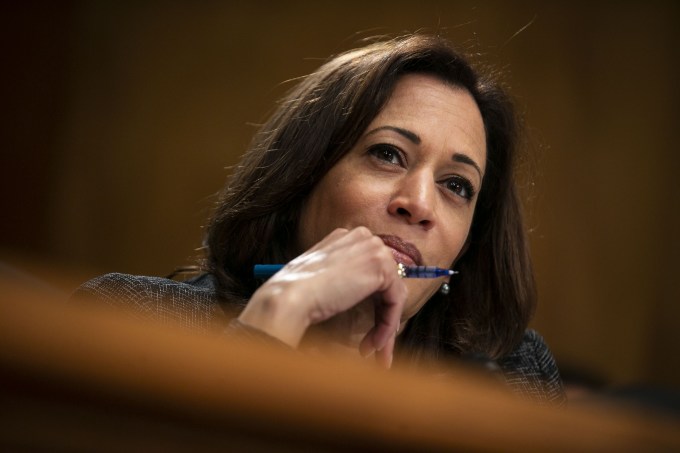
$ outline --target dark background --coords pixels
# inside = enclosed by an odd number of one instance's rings
[[[55,273],[72,275],[60,288],[70,292],[80,280],[111,271],[162,276],[194,259],[214,197],[255,130],[290,83],[281,83],[312,72],[328,56],[359,45],[361,38],[420,30],[442,33],[484,62],[502,70],[528,126],[530,157],[522,170],[541,303],[533,324],[547,339],[561,366],[597,375],[612,385],[643,383],[680,389],[680,321],[678,176],[680,163],[676,141],[680,118],[678,5],[669,1],[542,2],[396,1],[296,2],[4,2],[1,7],[2,76],[0,261],[50,282]]]

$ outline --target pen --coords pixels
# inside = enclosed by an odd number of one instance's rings
[[[450,276],[459,273],[453,270],[440,268],[433,266],[406,266],[400,263],[397,265],[399,276],[403,278],[436,278]],[[284,264],[256,264],[253,269],[255,278],[266,278],[270,277],[283,268]]]

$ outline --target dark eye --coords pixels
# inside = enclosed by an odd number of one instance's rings
[[[369,148],[369,153],[378,159],[392,164],[399,165],[403,165],[403,160],[401,155],[398,149],[391,145],[385,144],[377,144],[379,145],[374,145]]]
[[[459,176],[448,179],[445,183],[446,188],[455,194],[459,196],[468,200],[474,196],[474,189],[471,183],[466,179]]]

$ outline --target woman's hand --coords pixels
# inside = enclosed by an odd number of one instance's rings
[[[374,306],[374,318],[373,325],[360,342],[359,349],[363,356],[375,351],[379,360],[388,367],[391,362],[394,343],[407,293],[405,285],[397,273],[395,260],[390,250],[379,237],[375,236],[365,227],[359,227],[352,230],[336,229],[312,248],[289,263],[266,282],[257,290],[240,316],[238,321],[260,329],[296,348],[308,327],[329,319],[352,308],[363,301],[370,301]]]

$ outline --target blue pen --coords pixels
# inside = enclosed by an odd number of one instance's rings
[[[459,273],[453,270],[440,268],[433,266],[406,266],[400,263],[398,263],[397,270],[401,278],[436,278],[450,276]],[[256,264],[254,267],[254,277],[256,278],[265,279],[273,275],[285,266],[282,264]]]

